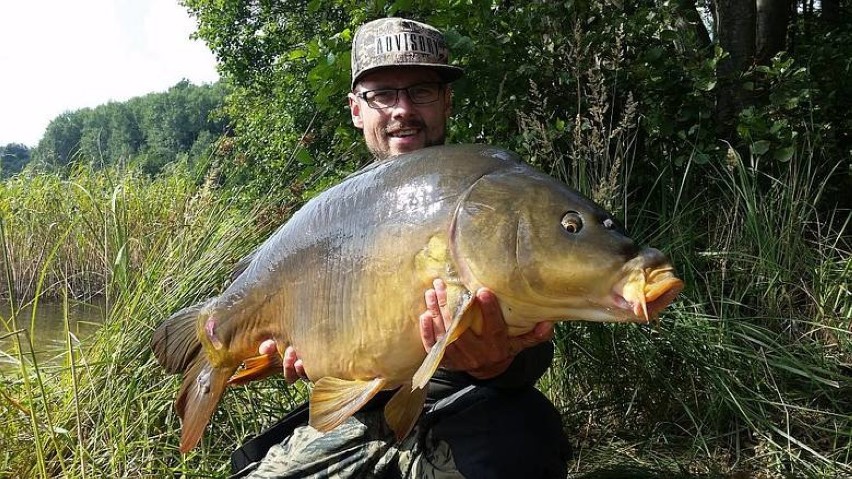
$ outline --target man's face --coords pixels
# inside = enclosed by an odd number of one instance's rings
[[[352,93],[348,94],[353,124],[363,130],[366,144],[372,153],[380,160],[426,147],[444,143],[446,122],[451,112],[451,91],[449,85],[445,85],[437,101],[426,104],[415,104],[405,91],[399,91],[396,106],[380,109],[375,109],[369,106],[366,101]],[[365,75],[355,87],[355,93],[373,90],[407,88],[418,84],[430,82],[440,82],[440,76],[432,69],[417,67],[382,70]]]

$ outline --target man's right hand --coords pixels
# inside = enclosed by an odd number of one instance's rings
[[[292,384],[301,379],[308,379],[304,370],[303,363],[298,357],[294,347],[288,346],[283,355],[283,372],[287,383]],[[271,354],[278,354],[277,346],[274,340],[269,339],[262,342],[259,347],[258,351],[260,355]]]

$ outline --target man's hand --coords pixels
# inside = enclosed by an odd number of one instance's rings
[[[483,316],[483,328],[479,335],[468,329],[454,342],[448,346],[441,364],[446,369],[463,371],[478,379],[490,379],[503,373],[508,368],[515,356],[522,350],[549,340],[553,337],[553,325],[549,322],[538,323],[532,331],[516,337],[510,337],[496,297],[491,291],[483,288],[476,292],[476,297]],[[452,321],[452,315],[448,308],[446,287],[442,280],[436,279],[433,283],[434,288],[427,291],[425,295],[427,310],[419,318],[421,338],[424,347],[428,352],[441,336],[445,334]]]
[[[297,356],[295,349],[288,345],[283,356],[283,371],[287,384],[293,384],[299,379],[307,379],[302,362]],[[269,339],[262,342],[259,347],[258,351],[260,355],[269,354],[278,354],[277,346],[274,340]]]

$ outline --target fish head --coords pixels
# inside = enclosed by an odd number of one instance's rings
[[[462,280],[473,288],[485,286],[494,291],[499,300],[510,331],[528,330],[538,321],[584,320],[614,322],[650,322],[674,299],[683,286],[665,255],[656,249],[639,247],[615,218],[596,204],[562,183],[523,165],[483,176],[467,191],[458,208],[451,233],[452,252]]]

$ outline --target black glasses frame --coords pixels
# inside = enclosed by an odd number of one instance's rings
[[[445,84],[441,82],[424,82],[402,88],[383,88],[354,93],[357,97],[363,99],[372,109],[385,109],[395,107],[399,101],[399,93],[404,90],[413,104],[420,105],[434,103],[439,99]],[[411,89],[432,85],[437,85],[437,94],[435,98],[421,101],[411,94]],[[383,105],[376,104],[374,99],[368,98],[368,95],[374,95],[378,92],[387,93],[394,92],[395,95],[392,103]]]

